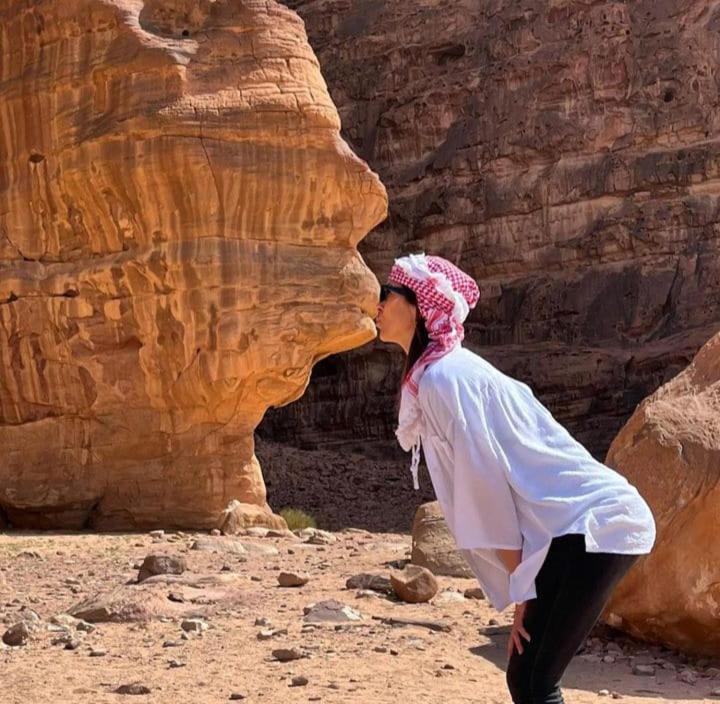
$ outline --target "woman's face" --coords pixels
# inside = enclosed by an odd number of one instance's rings
[[[416,323],[416,306],[411,303],[400,293],[391,290],[386,292],[384,300],[382,293],[375,320],[379,339],[384,342],[400,344],[407,350],[414,334]]]

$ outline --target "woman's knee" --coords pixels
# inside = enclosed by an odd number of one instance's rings
[[[529,686],[530,682],[529,674],[523,666],[520,660],[517,656],[512,656],[509,661],[506,672],[506,680],[507,686],[514,704],[532,704],[532,700],[530,696],[530,690]]]
[[[552,679],[547,678],[538,673],[532,677],[530,685],[530,697],[529,701],[533,704],[564,704],[564,700],[562,696],[561,690],[558,682]]]

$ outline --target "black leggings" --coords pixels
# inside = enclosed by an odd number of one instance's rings
[[[531,638],[530,643],[520,635],[523,651],[520,655],[515,647],[508,663],[506,679],[514,704],[564,704],[559,684],[564,671],[598,619],[618,582],[638,558],[638,554],[586,553],[583,534],[566,534],[554,538],[535,582],[537,598],[527,601],[523,625]]]

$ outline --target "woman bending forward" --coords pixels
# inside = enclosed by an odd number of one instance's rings
[[[401,345],[407,355],[396,434],[403,449],[412,451],[412,471],[415,489],[421,442],[434,489],[449,529],[493,607],[501,611],[514,602],[514,620],[508,646],[507,682],[514,704],[561,704],[560,677],[596,622],[617,583],[641,554],[649,554],[655,542],[655,523],[651,511],[635,487],[621,475],[593,458],[534,396],[529,386],[504,374],[480,356],[463,347],[463,322],[480,297],[475,281],[444,258],[419,254],[398,258],[382,291],[376,322],[380,340]]]

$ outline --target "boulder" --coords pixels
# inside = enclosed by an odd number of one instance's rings
[[[411,559],[412,563],[428,568],[435,575],[458,577],[474,577],[473,573],[463,556],[458,552],[454,539],[450,533],[438,501],[421,504],[417,509],[412,526],[412,552]]]
[[[437,580],[430,570],[417,565],[408,565],[401,571],[391,574],[391,584],[397,597],[403,601],[410,603],[421,603],[429,601],[437,594],[439,587]]]
[[[224,511],[218,526],[223,534],[230,535],[245,533],[249,530],[260,528],[282,531],[288,530],[286,521],[279,515],[272,512],[267,505],[263,506],[232,500]],[[260,537],[265,537],[266,532]]]
[[[604,613],[607,622],[638,637],[660,642],[683,651],[720,656],[720,542],[718,531],[720,512],[720,336],[719,332],[705,344],[686,369],[643,401],[612,443],[606,461],[635,485],[648,503],[655,517],[657,536],[653,550],[638,561],[619,584]]]

